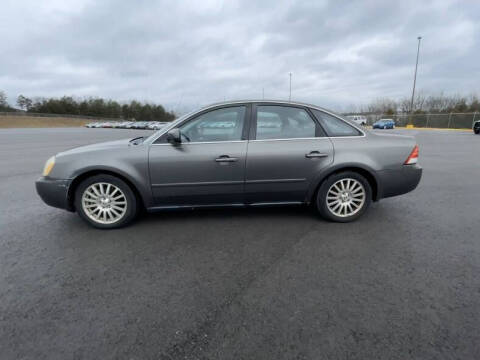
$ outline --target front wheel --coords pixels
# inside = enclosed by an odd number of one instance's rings
[[[367,180],[361,175],[355,172],[348,171],[331,175],[323,182],[318,191],[316,200],[317,208],[321,216],[328,220],[338,222],[350,222],[359,218],[366,210],[371,203],[372,195],[371,187]]]
[[[106,229],[118,228],[126,225],[134,219],[137,214],[138,209],[136,197],[129,185],[119,178],[109,175],[102,174],[90,177],[81,182],[75,192],[75,207],[80,217],[95,228]]]
[[[474,130],[474,133],[478,135],[479,133],[480,135],[480,130]]]

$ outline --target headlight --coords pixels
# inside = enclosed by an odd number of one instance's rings
[[[49,158],[45,164],[43,171],[43,176],[48,176],[53,168],[55,163],[55,156],[53,156]]]

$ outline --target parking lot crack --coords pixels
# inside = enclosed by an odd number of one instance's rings
[[[254,275],[252,275],[229,297],[209,314],[206,317],[198,326],[191,330],[183,331],[184,336],[181,341],[175,343],[160,355],[160,359],[208,359],[205,353],[211,341],[214,337],[215,327],[222,322],[219,320],[225,315],[232,306],[241,305],[241,299],[255,283],[269,275],[279,263],[287,257],[298,244],[302,242],[312,232],[316,225],[311,225],[306,231],[287,247],[267,265]]]

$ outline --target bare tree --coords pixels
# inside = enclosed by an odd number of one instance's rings
[[[397,104],[394,100],[387,98],[377,98],[371,103],[367,106],[367,108],[368,112],[372,113],[393,114],[396,112],[397,108]]]
[[[447,105],[448,100],[446,96],[442,92],[437,95],[431,95],[427,97],[425,102],[425,106],[428,110],[428,111],[436,113],[446,111],[448,104]]]
[[[480,100],[477,94],[471,94],[468,96],[462,96],[457,94],[453,95],[446,95],[442,92],[435,94],[426,95],[422,90],[415,96],[413,107],[413,112],[418,113],[439,113],[476,111],[480,111]],[[360,106],[361,112],[366,113],[387,114],[392,115],[398,113],[402,113],[406,114],[410,113],[411,98],[404,97],[398,100],[387,98],[378,98],[374,100],[369,104]]]
[[[424,93],[423,91],[419,91],[416,96],[414,100],[413,111],[416,112],[423,112],[424,110],[424,106],[426,98]]]
[[[398,108],[401,113],[410,113],[411,99],[405,97],[405,98],[400,99],[398,103]]]

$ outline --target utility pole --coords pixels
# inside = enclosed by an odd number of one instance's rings
[[[292,78],[292,74],[290,71],[289,76],[289,101],[291,101],[291,88]]]
[[[410,111],[411,116],[413,113],[413,108],[414,98],[416,83],[417,72],[419,56],[420,45],[422,37],[420,36],[417,37],[418,42],[417,51],[416,62],[414,75],[414,79],[412,93]]]

